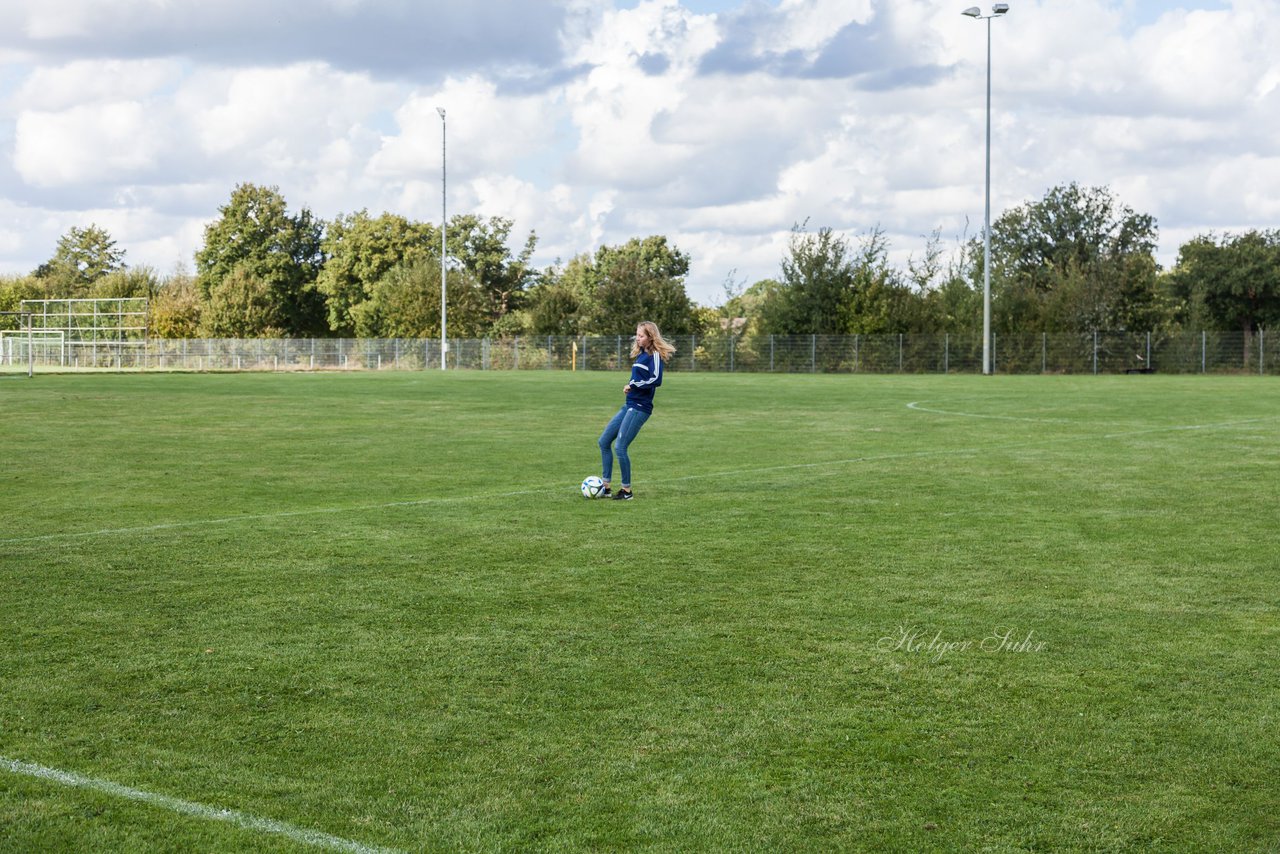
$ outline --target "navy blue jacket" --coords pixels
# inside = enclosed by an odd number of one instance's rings
[[[662,384],[663,363],[659,355],[642,351],[636,358],[632,368],[629,390],[626,395],[626,404],[647,413],[652,413],[655,389]]]

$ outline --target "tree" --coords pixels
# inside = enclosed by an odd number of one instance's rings
[[[328,327],[331,331],[344,336],[356,335],[355,311],[371,298],[375,285],[394,268],[433,262],[439,266],[439,230],[431,224],[414,222],[396,214],[384,213],[376,218],[370,217],[366,209],[347,216],[340,215],[327,226],[321,248],[327,260],[316,281],[317,289],[325,295]]]
[[[689,256],[670,245],[662,235],[642,238],[634,238],[620,247],[603,246],[596,253],[594,264],[594,312],[590,330],[597,334],[631,334],[640,321],[649,320],[657,324],[665,335],[690,334],[693,305],[685,290],[684,280],[689,270]]]
[[[930,331],[980,333],[982,324],[982,293],[973,276],[974,243],[961,238],[957,250],[947,262],[945,268],[929,278],[930,285],[923,295],[925,313]],[[935,231],[926,254],[931,255],[940,233]],[[909,264],[909,274],[918,282],[919,277]],[[939,282],[935,287],[931,282]]]
[[[923,296],[901,281],[901,276],[888,262],[889,243],[878,225],[860,239],[855,256],[849,260],[852,274],[850,311],[844,333],[876,334],[923,331]],[[923,268],[916,268],[915,276],[934,275]],[[929,285],[927,279],[921,283],[921,290]]]
[[[783,332],[786,327],[788,312],[786,287],[776,279],[762,279],[747,287],[738,299],[736,312],[738,316],[746,317],[748,330],[764,334]]]
[[[1252,351],[1252,333],[1280,321],[1280,231],[1251,230],[1239,235],[1224,235],[1219,239],[1211,235],[1198,236],[1182,246],[1169,285],[1173,295],[1185,304],[1201,304],[1210,319],[1229,328],[1240,329],[1244,335],[1244,365],[1248,364]]]
[[[889,263],[889,242],[878,225],[854,242],[826,226],[812,234],[803,223],[793,227],[780,283],[767,280],[754,286],[758,330],[765,333],[833,335],[936,331],[930,299],[934,283],[943,273],[942,254],[936,231],[922,259],[908,262],[909,281]]]
[[[356,333],[359,337],[436,338],[440,337],[440,268],[438,263],[428,260],[394,267],[372,286],[369,299],[352,309]],[[469,273],[455,270],[449,272],[447,300],[449,339],[481,337],[488,326],[483,293]]]
[[[486,312],[491,324],[497,323],[509,312],[518,307],[525,290],[535,279],[537,271],[528,264],[537,244],[536,233],[530,232],[519,255],[513,256],[507,244],[513,225],[512,220],[500,217],[485,220],[474,215],[458,215],[450,220],[447,235],[449,254],[473,277],[486,299]]]
[[[1052,188],[1043,199],[1006,211],[991,228],[993,310],[996,326],[1006,331],[1025,330],[1037,325],[1048,331],[1152,329],[1164,314],[1154,286],[1158,269],[1154,256],[1157,240],[1156,220],[1120,204],[1107,188],[1082,188],[1074,183]],[[982,281],[982,262],[974,262],[975,281]],[[977,259],[978,239],[971,249]]]
[[[86,228],[72,227],[59,239],[54,256],[37,268],[33,275],[45,281],[47,291],[52,298],[81,298],[87,295],[95,282],[111,273],[124,269],[125,251],[116,247],[116,242],[106,230],[93,224]]]
[[[281,324],[282,307],[268,282],[256,274],[249,264],[243,264],[234,268],[213,286],[201,314],[201,332],[205,337],[230,338],[284,337],[286,333]]]
[[[90,289],[89,296],[96,298],[152,298],[158,290],[160,285],[158,277],[153,268],[145,265],[113,271],[95,281]]]
[[[727,274],[722,284],[723,299],[717,307],[696,307],[693,313],[693,323],[696,334],[702,334],[709,330],[714,333],[723,330],[735,335],[745,334],[752,318],[746,295],[746,281],[737,279],[736,267]]]
[[[150,304],[150,332],[154,337],[166,339],[178,339],[198,337],[201,325],[202,302],[194,279],[189,273],[179,272],[171,276],[158,287]]]
[[[43,298],[42,281],[33,275],[0,277],[0,312],[19,312],[22,301]],[[21,318],[17,316],[0,316],[0,329],[19,329],[21,324]]]
[[[747,287],[745,281],[735,281],[736,269],[727,276],[723,285],[724,299],[720,306],[714,310],[714,318],[702,323],[703,329],[734,328],[742,334],[759,333],[762,327],[763,308],[769,293],[781,287],[777,281],[772,279],[760,280]]]
[[[316,285],[326,297],[328,327],[339,334],[357,334],[356,314],[361,314],[360,306],[372,298],[375,285],[397,267],[414,268],[434,261],[438,268],[440,247],[439,230],[432,224],[414,222],[387,212],[374,219],[364,210],[348,216],[340,216],[327,227],[322,249],[327,258]],[[513,222],[502,218],[485,219],[469,214],[453,217],[447,231],[451,289],[454,275],[464,275],[465,288],[478,286],[484,296],[488,326],[479,333],[484,335],[518,305],[521,295],[536,273],[528,264],[536,246],[536,236],[531,233],[520,256],[513,256],[507,245]],[[368,328],[369,311],[364,311],[364,328]]]
[[[595,313],[595,294],[596,280],[594,263],[590,255],[583,254],[572,258],[563,271],[553,267],[544,273],[540,282],[527,293],[530,331],[537,335],[576,335],[588,332],[591,319]]]
[[[762,307],[763,332],[786,334],[842,334],[848,332],[854,301],[855,272],[848,239],[825,226],[815,233],[808,232],[804,223],[793,226],[787,254],[782,261],[781,287]]]
[[[322,240],[323,224],[304,208],[297,216],[289,214],[285,200],[276,187],[261,187],[246,183],[235,188],[227,205],[220,207],[220,217],[205,228],[205,244],[196,254],[197,282],[203,296],[208,300],[225,278],[238,271],[242,280],[235,286],[241,289],[250,278],[263,284],[272,307],[272,322],[287,334],[304,336],[324,333],[327,329],[323,296],[314,285],[323,265]]]
[[[930,320],[930,327],[932,331],[981,333],[983,302],[982,291],[962,274],[947,275],[940,286],[925,295],[926,312]]]
[[[917,257],[913,254],[908,258],[906,280],[916,291],[923,293],[933,290],[944,273],[944,264],[945,252],[942,245],[940,228],[935,228],[927,239],[923,256]]]

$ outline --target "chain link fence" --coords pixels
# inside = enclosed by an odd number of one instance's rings
[[[441,345],[439,339],[209,339],[73,342],[55,336],[8,331],[0,339],[0,372],[88,370],[146,371],[428,370],[441,368]],[[668,368],[678,371],[806,373],[981,373],[982,349],[981,334],[803,335],[740,335],[673,336],[677,351]],[[1265,333],[1204,331],[1163,333],[995,334],[992,348],[996,374],[1230,373],[1243,374],[1280,374],[1280,340],[1273,343]],[[476,370],[624,370],[630,362],[628,336],[528,336],[509,339],[461,339],[448,342],[447,368]]]

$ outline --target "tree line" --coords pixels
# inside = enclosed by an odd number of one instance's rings
[[[685,292],[691,258],[659,234],[637,238],[540,269],[531,264],[538,237],[531,231],[513,253],[513,221],[465,214],[450,219],[445,236],[449,336],[458,338],[627,334],[640,319],[654,319],[667,334],[772,334],[981,333],[984,246],[980,235],[965,237],[949,248],[936,230],[902,268],[890,263],[890,243],[878,226],[857,237],[795,225],[777,277],[748,284],[728,275],[719,306],[698,306]],[[306,209],[292,213],[277,187],[238,185],[205,231],[193,273],[182,271],[162,277],[148,267],[131,267],[109,232],[95,225],[72,228],[60,238],[51,258],[28,275],[0,278],[0,310],[14,311],[22,299],[146,296],[151,300],[150,334],[157,337],[305,337],[432,338],[440,335],[441,237],[438,225],[363,210],[324,222]],[[1181,246],[1174,268],[1162,271],[1156,261],[1157,221],[1124,205],[1107,189],[1072,184],[1051,188],[1043,198],[1005,211],[991,227],[991,281],[995,332],[1242,330],[1247,337],[1280,321],[1280,229],[1200,235]]]

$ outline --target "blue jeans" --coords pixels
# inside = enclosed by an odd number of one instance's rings
[[[611,480],[613,464],[613,453],[610,446],[614,445],[621,470],[622,486],[629,487],[631,483],[630,460],[628,454],[628,447],[651,414],[625,405],[607,424],[598,441],[602,456],[602,477],[606,482]]]

